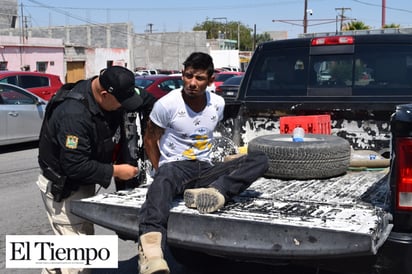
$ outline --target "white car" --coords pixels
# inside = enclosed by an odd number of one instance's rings
[[[44,117],[47,101],[20,87],[13,85],[4,83],[0,83],[0,145],[7,145],[38,140],[42,122]]]

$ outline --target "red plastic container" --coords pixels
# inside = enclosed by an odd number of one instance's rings
[[[331,122],[330,115],[309,115],[305,116],[286,116],[280,117],[280,134],[292,134],[294,127],[302,127],[305,131],[305,133],[318,134],[331,134]]]

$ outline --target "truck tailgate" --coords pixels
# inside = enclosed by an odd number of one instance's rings
[[[168,241],[171,245],[221,255],[257,258],[318,258],[334,256],[349,256],[375,254],[388,236],[392,228],[391,215],[377,205],[388,190],[385,180],[386,171],[363,171],[361,172],[350,172],[340,177],[318,180],[283,180],[260,178],[245,191],[231,201],[221,211],[211,214],[199,214],[197,210],[186,208],[181,198],[176,199],[169,218],[168,229]],[[138,231],[138,211],[145,199],[146,187],[141,187],[133,190],[102,194],[79,201],[72,202],[71,209],[73,213],[104,227],[114,230],[120,235],[130,239],[137,239]]]

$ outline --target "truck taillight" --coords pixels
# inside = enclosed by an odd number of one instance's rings
[[[315,46],[334,45],[338,45],[353,44],[354,42],[354,38],[351,36],[333,36],[329,37],[323,37],[313,38],[310,45]]]
[[[396,154],[395,158],[396,162],[395,165],[397,168],[397,208],[403,210],[412,210],[412,138],[398,138],[396,144]]]

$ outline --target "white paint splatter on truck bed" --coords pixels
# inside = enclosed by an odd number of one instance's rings
[[[380,201],[366,201],[365,196],[379,198],[387,195],[375,195],[380,191],[387,191],[381,189],[385,184],[380,183],[388,171],[373,171],[351,172],[339,177],[320,180],[284,180],[261,178],[252,184],[247,190],[229,202],[221,211],[211,214],[203,214],[215,218],[236,219],[273,224],[278,224],[338,231],[351,232],[370,235],[379,235],[382,230],[386,230],[391,215],[375,205]],[[121,191],[114,193],[106,193],[82,200],[86,202],[136,208],[140,208],[144,201],[147,187],[141,187],[128,191]],[[181,214],[200,215],[197,210],[186,208],[181,199],[176,199],[174,206],[171,210],[172,213]]]

